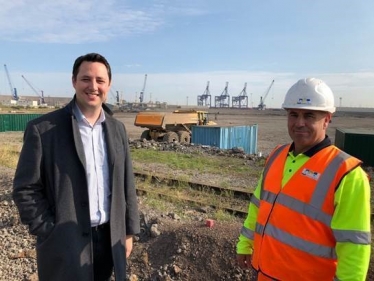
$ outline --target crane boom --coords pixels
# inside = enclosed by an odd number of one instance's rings
[[[265,96],[260,98],[260,102],[258,106],[259,111],[260,110],[264,110],[266,108],[265,101],[265,100],[269,93],[274,83],[274,81],[273,79],[266,91],[264,95]]]
[[[7,77],[11,92],[11,94],[14,100],[18,101],[19,99],[18,95],[17,94],[17,89],[13,87],[11,80],[10,75],[7,68],[6,64],[4,64],[4,67]]]
[[[39,91],[42,93],[40,95],[38,92],[30,82],[22,75],[21,75],[22,77],[25,81],[35,93],[36,95],[40,97],[40,102],[41,104],[45,104],[44,95],[43,91]]]
[[[142,103],[143,103],[144,98],[144,94],[146,85],[147,78],[147,74],[145,74],[144,82],[142,90],[140,93],[139,98],[139,102]]]

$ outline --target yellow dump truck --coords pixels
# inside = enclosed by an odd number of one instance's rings
[[[208,114],[206,111],[190,110],[176,110],[172,112],[152,112],[148,111],[140,112],[136,115],[134,125],[144,128],[148,128],[141,134],[141,139],[160,141],[171,142],[177,141],[181,143],[189,143],[191,139],[192,126],[197,125],[216,125],[216,123],[208,120]]]

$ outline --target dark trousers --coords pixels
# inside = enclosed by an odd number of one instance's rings
[[[112,275],[113,269],[113,263],[111,247],[110,236],[110,230],[109,223],[108,223],[92,228],[92,236],[93,248],[94,260],[93,264],[94,268],[94,281],[109,281]]]

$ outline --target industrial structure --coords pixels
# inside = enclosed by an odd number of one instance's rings
[[[44,97],[44,94],[42,90],[38,90],[40,91],[40,93],[36,90],[34,86],[22,75],[21,76],[30,87],[35,93],[39,98],[40,99],[39,104],[40,105],[46,105]]]
[[[210,107],[211,105],[211,96],[210,92],[209,87],[210,82],[208,81],[207,80],[207,85],[205,90],[202,95],[198,95],[197,100],[197,105],[199,106],[203,106]]]
[[[119,91],[117,91],[117,89],[115,94],[114,91],[112,89],[111,87],[110,92],[115,100],[115,103],[118,107],[121,103],[120,100]]]
[[[140,104],[142,104],[144,100],[144,94],[146,86],[147,78],[147,74],[145,74],[145,76],[142,90],[140,91],[139,100]]]
[[[10,88],[11,93],[13,100],[18,101],[19,99],[17,92],[17,90],[13,85],[11,81],[10,75],[7,68],[6,64],[4,64],[4,67],[7,77]]]
[[[247,86],[247,82],[246,84],[245,82],[243,90],[240,92],[238,96],[233,96],[232,99],[232,107],[235,108],[248,108],[248,98],[246,90]]]
[[[264,95],[260,97],[260,102],[258,106],[258,110],[265,110],[266,108],[266,106],[265,101],[274,83],[274,81],[273,79],[266,91]]]
[[[226,82],[226,85],[223,91],[220,96],[215,96],[215,105],[214,107],[222,108],[226,107],[226,108],[230,107],[230,96],[228,92],[228,82]]]

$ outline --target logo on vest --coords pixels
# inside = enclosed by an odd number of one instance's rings
[[[319,176],[320,178],[320,173],[318,173],[306,168],[304,168],[302,172],[302,175],[304,175],[314,180],[318,180]]]

